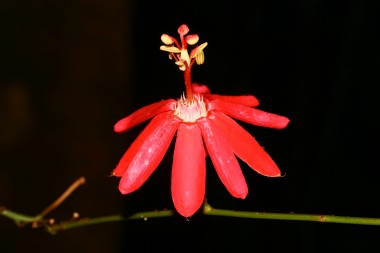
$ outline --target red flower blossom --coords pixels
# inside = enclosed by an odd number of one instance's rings
[[[272,177],[277,177],[282,174],[276,164],[255,139],[232,118],[258,126],[279,129],[285,128],[289,122],[288,118],[253,108],[259,105],[259,101],[253,96],[249,95],[241,96],[227,96],[211,94],[207,86],[191,83],[191,70],[193,63],[202,64],[204,60],[203,49],[207,46],[207,42],[195,47],[188,55],[187,46],[197,43],[198,35],[186,35],[190,29],[185,25],[181,25],[178,30],[181,41],[181,45],[171,36],[164,34],[161,38],[165,45],[160,49],[169,52],[170,58],[175,60],[177,65],[184,74],[186,89],[186,95],[177,100],[169,99],[154,103],[138,110],[115,124],[114,130],[119,133],[124,132],[142,122],[153,118],[129,148],[122,158],[113,172],[115,176],[121,177],[119,188],[122,194],[128,194],[138,189],[149,177],[157,167],[164,156],[172,140],[176,134],[173,162],[171,184],[172,197],[175,209],[184,217],[192,216],[201,206],[205,198],[206,164],[206,154],[209,155],[219,177],[226,188],[232,196],[244,199],[248,192],[248,188],[236,156],[244,161],[255,171],[265,176]]]

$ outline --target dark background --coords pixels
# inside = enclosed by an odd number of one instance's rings
[[[67,186],[80,176],[86,177],[87,183],[50,215],[58,220],[70,219],[73,211],[91,217],[148,210],[172,208],[170,192],[171,149],[157,170],[139,190],[124,197],[117,190],[118,179],[109,176],[119,159],[145,124],[140,125],[123,135],[113,133],[113,123],[140,107],[165,98],[178,98],[184,90],[182,74],[160,49],[162,32],[176,36],[178,26],[185,23],[200,36],[200,42],[208,42],[205,65],[193,67],[193,81],[207,84],[212,92],[220,94],[253,94],[261,100],[260,109],[289,117],[291,122],[288,128],[279,131],[242,124],[266,149],[286,176],[278,179],[262,177],[241,163],[249,188],[249,195],[244,201],[233,198],[223,187],[210,162],[207,171],[207,198],[213,207],[249,211],[322,214],[349,216],[380,217],[378,147],[378,116],[379,53],[377,6],[370,1],[190,1],[85,1],[17,1],[0,2],[0,206],[31,215],[37,214],[64,191]],[[104,224],[70,230],[52,236],[41,230],[16,227],[11,220],[0,217],[0,252],[126,252],[241,251],[323,252],[328,250],[348,252],[379,252],[380,227],[355,225],[242,219],[204,216],[198,213],[188,221],[179,216],[167,218]]]

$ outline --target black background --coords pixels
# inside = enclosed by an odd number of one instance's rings
[[[162,99],[179,97],[184,90],[182,74],[159,48],[161,33],[177,36],[177,28],[182,24],[188,24],[191,33],[198,33],[201,42],[208,42],[205,65],[193,67],[193,81],[207,84],[214,94],[252,94],[261,100],[260,109],[289,117],[291,122],[285,130],[260,128],[241,123],[266,149],[286,176],[278,179],[262,177],[241,163],[249,188],[249,194],[245,201],[233,198],[223,187],[210,162],[207,171],[207,199],[213,207],[248,211],[323,214],[350,216],[379,217],[380,210],[378,176],[378,112],[379,56],[378,29],[376,17],[377,6],[369,1],[193,1],[189,2],[133,1],[16,1],[0,2],[0,152],[0,206],[31,215],[36,214],[62,193],[65,188],[78,177],[85,176],[87,181],[59,208],[49,215],[58,220],[69,219],[74,211],[89,217],[158,209],[171,209],[170,176],[172,147],[156,171],[138,191],[123,197],[117,190],[118,179],[109,176],[119,159],[145,124],[140,125],[123,135],[113,133],[113,124],[138,108]],[[41,230],[17,227],[9,220],[0,217],[0,252],[148,252],[155,251],[178,252],[212,250],[267,252],[273,250],[285,252],[323,252],[329,250],[348,252],[379,252],[380,227],[371,226],[211,217],[198,213],[189,220],[177,216],[168,218],[112,223],[74,229],[52,236]]]

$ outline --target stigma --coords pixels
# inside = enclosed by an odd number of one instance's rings
[[[199,94],[194,94],[193,99],[190,101],[183,95],[176,103],[174,107],[174,115],[181,119],[184,122],[194,123],[195,122],[199,119],[207,116],[208,114],[207,110],[206,105],[203,99],[203,96]]]

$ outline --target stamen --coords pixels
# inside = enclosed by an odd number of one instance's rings
[[[160,47],[160,49],[169,53],[169,59],[174,59],[175,63],[184,74],[185,83],[186,91],[186,97],[188,101],[193,102],[193,96],[191,76],[191,69],[195,61],[199,65],[203,64],[205,59],[203,50],[207,46],[207,42],[195,47],[189,54],[188,45],[194,46],[199,40],[199,36],[196,34],[191,34],[187,35],[189,31],[187,25],[183,24],[178,28],[178,32],[180,36],[181,46],[176,39],[166,34],[162,34],[161,41],[165,44]]]

